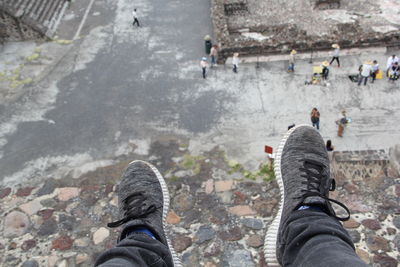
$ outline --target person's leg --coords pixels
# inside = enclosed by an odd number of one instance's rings
[[[360,86],[361,82],[362,84],[363,76],[360,75],[359,78],[358,82],[358,86]]]
[[[169,206],[169,195],[167,186],[162,176],[156,168],[149,163],[140,160],[131,162],[123,175],[122,179],[118,186],[118,193],[120,216],[120,220],[108,224],[108,227],[116,227],[123,226],[118,243],[115,247],[103,252],[96,261],[95,266],[107,267],[116,266],[156,266],[181,267],[182,265],[171,245],[165,230],[165,221]]]
[[[319,129],[319,120],[316,122],[316,127],[318,131]]]
[[[206,77],[206,68],[202,68],[202,73],[204,80]]]
[[[285,266],[308,267],[366,266],[357,256],[351,239],[338,220],[346,220],[350,218],[349,211],[345,205],[335,200],[329,198],[329,191],[335,190],[335,181],[330,176],[329,157],[325,147],[325,143],[318,131],[308,125],[299,125],[289,130],[282,140],[277,150],[274,166],[275,174],[281,194],[281,202],[278,213],[269,227],[265,238],[264,249],[264,255],[268,266],[275,266],[280,265]],[[338,204],[349,214],[345,217],[337,217],[332,207],[331,202]]]
[[[335,60],[335,56],[334,58],[333,56],[329,64],[331,65],[334,61]]]
[[[366,86],[368,79],[368,77],[364,77],[364,86]]]
[[[237,66],[235,63],[233,66],[233,72],[237,73]]]
[[[214,66],[216,62],[215,61],[215,57],[213,54],[211,57],[211,66]]]
[[[340,67],[340,64],[339,57],[336,57],[337,63],[338,63],[338,67]]]

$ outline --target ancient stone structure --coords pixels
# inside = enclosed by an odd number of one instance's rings
[[[342,48],[359,48],[375,46],[389,46],[396,47],[400,45],[400,17],[395,15],[400,9],[400,3],[381,0],[357,0],[351,1],[329,0],[309,0],[287,1],[265,0],[261,1],[255,0],[212,0],[212,6],[211,10],[214,29],[214,41],[221,45],[219,62],[222,63],[235,52],[239,52],[242,56],[251,55],[262,55],[288,53],[292,48],[301,52],[331,49],[332,43],[339,43]]]
[[[7,40],[12,41],[29,40],[53,36],[68,4],[68,0],[0,0],[0,42]]]

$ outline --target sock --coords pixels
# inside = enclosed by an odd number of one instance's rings
[[[300,206],[297,210],[305,210],[309,209],[310,210],[319,211],[323,212],[323,211],[320,207],[316,206],[313,206],[304,205]]]
[[[129,231],[126,235],[126,237],[134,233],[139,233],[137,232],[143,233],[149,236],[153,239],[156,240],[156,238],[152,232],[146,228],[144,227],[136,227]]]

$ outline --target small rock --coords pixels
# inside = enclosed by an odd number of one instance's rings
[[[190,237],[183,235],[178,234],[178,235],[173,238],[172,241],[172,245],[175,249],[175,251],[179,253],[185,250],[192,245],[192,240]]]
[[[257,212],[257,213],[263,217],[267,217],[272,216],[272,214],[275,208],[278,203],[278,200],[274,198],[269,199],[267,200],[260,198],[259,198],[254,201],[253,209],[254,208]]]
[[[75,240],[74,243],[75,246],[80,247],[87,247],[90,243],[90,239],[86,237],[82,238],[80,238]]]
[[[96,245],[102,242],[110,235],[110,231],[104,227],[100,227],[93,235],[93,241],[95,245]]]
[[[14,242],[10,242],[8,248],[8,250],[13,250],[17,248],[17,243]]]
[[[219,255],[221,252],[221,244],[220,246],[219,242],[214,242],[205,248],[204,252],[204,256],[207,257],[213,257]]]
[[[67,250],[71,248],[72,246],[73,241],[69,236],[63,235],[52,241],[52,249],[59,250]]]
[[[194,204],[193,201],[193,197],[187,193],[179,193],[173,200],[173,206],[174,210],[176,210],[182,212],[188,211],[193,208]]]
[[[215,184],[215,191],[218,192],[223,192],[231,190],[231,189],[233,185],[233,181],[232,180],[228,180],[226,181],[216,181]]]
[[[80,191],[79,188],[73,187],[65,187],[63,188],[58,188],[58,194],[57,196],[60,201],[67,201],[75,197],[79,196]]]
[[[33,200],[24,204],[23,204],[18,207],[27,214],[30,215],[36,214],[43,206],[41,204],[39,200],[35,199],[36,200]]]
[[[258,235],[252,235],[246,240],[246,244],[251,247],[257,248],[262,246],[263,245],[263,241],[262,237],[261,237]]]
[[[353,243],[358,243],[361,239],[360,233],[358,231],[354,230],[349,230],[348,232],[351,237],[353,241]]]
[[[394,226],[398,229],[400,229],[400,216],[394,216],[393,221]]]
[[[252,210],[250,206],[246,205],[239,205],[237,206],[236,206],[229,208],[229,212],[235,215],[239,216],[243,216],[254,215],[256,214],[254,210]]]
[[[395,193],[397,197],[400,197],[400,184],[397,184],[395,187]]]
[[[20,197],[24,197],[29,196],[34,188],[35,187],[23,187],[25,188],[21,188],[17,190],[16,195],[16,196]]]
[[[374,255],[373,258],[373,262],[378,264],[378,266],[391,267],[398,267],[398,261],[390,256],[381,254],[382,255]]]
[[[371,263],[370,262],[370,260],[369,253],[364,250],[357,248],[356,249],[356,253],[360,258],[363,261],[367,264]]]
[[[45,210],[41,210],[38,212],[38,216],[39,215],[44,219],[42,220],[46,220],[49,219],[52,215],[54,211],[54,209],[43,209]]]
[[[181,220],[181,219],[175,212],[171,211],[167,214],[166,221],[169,224],[178,224]]]
[[[247,227],[251,229],[258,230],[262,229],[264,225],[263,224],[262,220],[258,219],[250,218],[246,218],[242,220],[242,223]]]
[[[18,236],[22,235],[27,232],[28,229],[30,225],[30,223],[29,219],[27,215],[21,212],[17,211],[13,211],[7,215],[4,221],[4,236],[7,237]]]
[[[225,255],[223,265],[221,266],[232,267],[244,267],[242,266],[251,267],[255,267],[255,265],[252,259],[252,257],[249,251],[241,249],[237,249],[233,251],[230,251]]]
[[[380,250],[385,251],[389,251],[389,244],[387,240],[382,237],[374,235],[370,236],[369,235],[366,239],[366,243],[369,249],[375,252]]]
[[[11,188],[3,188],[1,189],[0,190],[0,199],[2,199],[9,195],[11,191]]]
[[[199,260],[198,253],[194,250],[190,251],[189,251],[183,254],[182,258],[183,266],[197,266],[199,262]]]
[[[206,181],[205,184],[205,193],[207,194],[211,194],[214,190],[214,183],[213,179],[210,179]]]
[[[16,266],[21,262],[20,258],[15,257],[12,255],[8,255],[5,257],[5,261],[2,263],[8,263],[3,265],[7,266]]]
[[[39,265],[37,261],[33,260],[28,260],[30,261],[25,261],[22,265],[21,267],[38,267]]]
[[[215,263],[211,262],[206,262],[204,265],[204,267],[217,267],[217,265]]]
[[[49,207],[52,208],[56,207],[58,203],[55,199],[49,198],[50,199],[45,199],[39,202],[45,207]]]
[[[381,229],[381,226],[378,220],[370,219],[366,219],[362,221],[362,224],[366,227],[372,230],[376,230]]]
[[[38,233],[39,236],[48,236],[53,234],[57,232],[58,228],[58,223],[53,219],[49,219],[45,221],[44,222],[39,228]]]
[[[242,239],[242,233],[240,227],[235,226],[235,227],[226,231],[223,231],[219,233],[219,235],[222,240],[229,241],[236,241]]]
[[[378,216],[378,220],[381,222],[385,221],[387,217],[388,214],[382,213]]]
[[[36,240],[31,239],[29,240],[24,241],[22,245],[21,246],[22,250],[26,251],[36,246]]]
[[[57,267],[67,267],[68,266],[67,261],[68,260],[63,259],[65,260],[62,260],[59,264],[58,262]]]
[[[200,244],[205,242],[214,238],[215,234],[215,233],[214,229],[210,226],[204,226],[204,225],[200,227],[196,234],[196,243]]]
[[[76,257],[76,264],[78,265],[85,262],[89,260],[89,258],[88,254],[82,253],[83,254],[78,254]]]
[[[389,235],[393,235],[396,234],[397,230],[396,232],[396,229],[389,227],[388,226],[387,231]]]
[[[58,186],[58,182],[53,179],[48,179],[41,188],[37,191],[36,195],[39,196],[47,195],[53,193],[54,189]]]
[[[234,204],[236,205],[245,204],[246,202],[247,196],[243,193],[239,191],[235,191],[234,194]]]
[[[59,217],[59,228],[68,231],[72,231],[74,227],[73,227],[76,221],[74,217],[63,214],[60,214]]]
[[[347,221],[343,222],[343,226],[348,229],[358,228],[360,225],[360,223],[356,221],[352,218],[351,218]]]

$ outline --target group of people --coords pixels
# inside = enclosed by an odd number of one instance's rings
[[[209,52],[206,44],[206,54],[208,54],[210,58],[210,68],[212,68],[217,65],[217,61],[219,46],[215,44],[210,47]],[[208,59],[207,57],[202,57],[200,64],[202,71],[202,76],[205,80],[206,79],[209,66]],[[238,68],[240,61],[239,56],[239,52],[238,54],[237,52],[233,54],[232,59],[232,70],[235,74],[236,73],[238,72]]]

